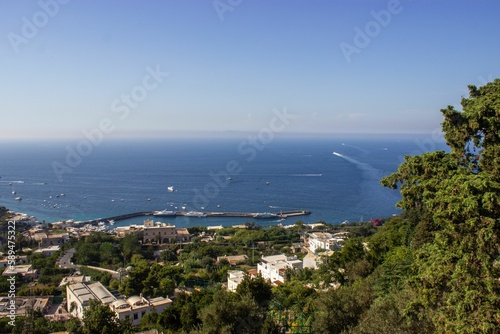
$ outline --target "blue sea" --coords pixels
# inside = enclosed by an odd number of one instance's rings
[[[420,154],[428,150],[445,149],[444,143],[433,141],[430,135],[421,137],[402,136],[361,138],[355,136],[323,137],[279,137],[264,143],[244,136],[239,138],[128,140],[106,140],[96,145],[84,141],[40,141],[0,142],[0,205],[15,211],[35,216],[38,220],[49,222],[70,219],[77,221],[101,218],[133,212],[154,210],[254,212],[278,212],[290,210],[311,210],[311,215],[287,219],[283,224],[294,224],[298,219],[310,224],[321,220],[335,225],[346,220],[355,222],[391,216],[400,212],[395,206],[400,198],[398,191],[383,188],[379,182],[382,177],[395,171],[405,155]],[[223,218],[163,217],[155,220],[171,223],[179,227],[242,224],[250,218]],[[142,224],[144,216],[120,221],[115,225]],[[274,220],[260,220],[256,223],[262,225],[277,224]],[[173,187],[175,191],[168,191],[166,187]]]

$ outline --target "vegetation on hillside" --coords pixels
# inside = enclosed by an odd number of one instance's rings
[[[398,205],[405,211],[401,215],[387,220],[383,226],[375,228],[367,224],[341,228],[350,230],[350,237],[341,249],[326,257],[318,270],[305,269],[287,272],[284,284],[274,287],[260,277],[252,280],[246,277],[235,293],[220,289],[229,269],[250,267],[263,255],[293,252],[292,244],[298,241],[305,228],[300,222],[288,230],[279,228],[261,229],[251,226],[247,230],[226,229],[218,231],[211,242],[201,242],[201,235],[188,245],[173,245],[161,252],[159,259],[154,260],[154,249],[141,248],[137,238],[129,237],[119,242],[108,236],[94,235],[76,243],[76,261],[81,264],[115,267],[130,266],[127,278],[122,281],[111,279],[108,285],[126,295],[142,293],[149,296],[171,295],[176,287],[188,286],[190,282],[207,283],[204,287],[181,293],[172,305],[160,313],[152,312],[143,318],[140,329],[157,329],[166,333],[279,333],[285,330],[295,333],[337,333],[354,334],[389,333],[500,333],[500,322],[500,79],[481,87],[469,86],[470,96],[462,99],[462,112],[450,106],[441,111],[444,117],[443,130],[450,151],[429,152],[418,156],[407,156],[396,172],[382,179],[382,185],[400,190],[402,198]],[[110,312],[97,305],[93,305],[86,313],[83,327],[68,322],[74,333],[97,333],[105,328],[114,333],[129,333],[135,330],[126,324],[115,321]],[[217,255],[246,254],[249,259],[232,268],[226,261],[216,262]]]

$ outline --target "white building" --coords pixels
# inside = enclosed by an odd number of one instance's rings
[[[338,237],[334,237],[332,234],[324,232],[315,232],[309,234],[309,249],[314,253],[318,250],[316,249],[333,250],[340,249],[345,239]]]
[[[79,282],[81,283],[68,284],[66,287],[67,308],[70,313],[81,320],[83,317],[84,311],[89,305],[91,300],[97,300],[110,307],[115,312],[117,319],[132,319],[132,326],[138,326],[143,316],[155,309],[160,314],[165,308],[165,307],[172,304],[172,299],[162,297],[147,299],[141,296],[132,296],[126,299],[117,298],[113,295],[99,282]]]
[[[32,265],[27,264],[29,265],[21,265],[9,266],[3,271],[2,276],[6,277],[11,276],[20,275],[24,280],[28,280],[32,279],[37,278],[37,269],[33,269]]]
[[[166,307],[172,304],[172,300],[168,298],[160,297],[149,299],[147,299],[141,296],[132,296],[126,300],[122,299],[118,299],[111,304],[110,306],[117,316],[119,320],[130,319],[132,320],[132,325],[136,326],[140,325],[141,319],[148,313],[155,309],[158,314],[162,312]]]
[[[261,263],[257,264],[257,271],[263,278],[271,281],[271,283],[277,284],[284,283],[285,279],[284,278],[285,271],[289,268],[294,270],[303,268],[303,264],[301,260],[298,260],[296,256],[291,257],[287,257],[284,253],[280,255],[275,255],[266,257],[262,256]]]
[[[228,271],[228,277],[227,282],[229,291],[236,291],[236,290],[238,286],[243,280],[245,276],[245,272],[238,270],[231,270],[233,271]]]
[[[46,257],[49,257],[53,255],[54,253],[59,251],[61,247],[59,246],[61,245],[55,245],[44,248],[41,248],[34,251],[33,253],[36,254],[41,254]]]

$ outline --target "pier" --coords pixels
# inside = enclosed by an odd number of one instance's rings
[[[199,216],[193,215],[193,211],[176,211],[172,213],[171,217],[183,216],[195,218],[216,217],[231,217],[248,218],[261,220],[263,219],[284,218],[302,216],[311,214],[311,211],[305,210],[288,210],[290,211],[270,212],[263,213],[255,212],[196,212]],[[110,217],[95,219],[83,222],[89,224],[96,224],[100,222],[108,222],[112,220],[116,221],[143,216],[155,216],[156,211],[140,211],[142,212],[137,212],[114,216]]]

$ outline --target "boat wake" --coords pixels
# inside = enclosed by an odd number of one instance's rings
[[[300,177],[320,177],[323,175],[320,173],[315,173],[317,174],[311,173],[309,174],[291,174],[291,176]]]
[[[369,154],[370,152],[357,146],[345,144],[346,143],[342,143],[342,146],[344,146],[348,147],[353,148],[362,152],[366,154]]]
[[[349,157],[336,152],[333,152],[332,154],[341,158],[345,160],[350,163],[355,164],[356,168],[363,172],[363,175],[362,173],[364,179],[374,179],[379,180],[384,176],[382,171],[373,167],[373,166],[367,163],[364,163]]]

